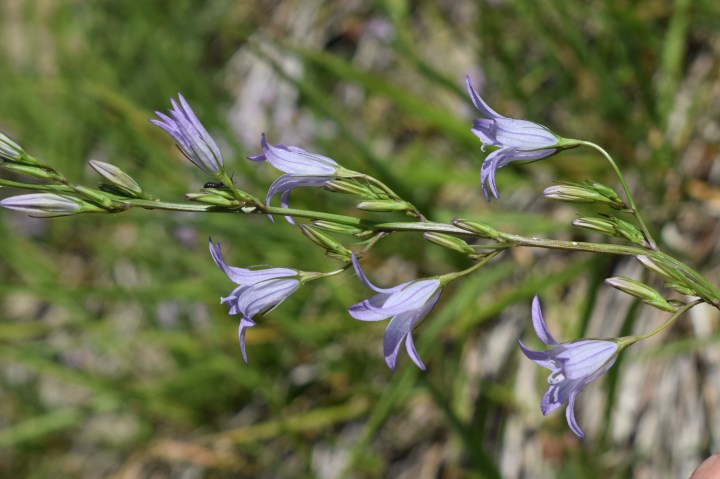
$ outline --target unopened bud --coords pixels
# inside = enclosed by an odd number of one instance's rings
[[[644,247],[648,247],[649,244],[644,234],[635,226],[621,219],[613,218],[616,230],[619,236],[623,237],[629,241]]]
[[[463,240],[446,234],[433,232],[427,232],[423,234],[424,238],[433,243],[448,249],[470,256],[476,256],[477,252]]]
[[[236,207],[242,206],[245,204],[235,199],[231,199],[223,194],[217,194],[214,192],[207,192],[203,193],[189,193],[185,194],[185,198],[192,201],[215,206]]]
[[[671,281],[667,281],[663,284],[667,287],[682,294],[690,296],[698,296],[698,293],[694,290],[684,285]]]
[[[492,239],[496,239],[500,238],[501,234],[496,230],[488,225],[481,223],[459,219],[455,219],[451,222],[456,226],[470,232],[482,238]]]
[[[70,215],[86,212],[104,212],[104,210],[94,205],[84,202],[78,198],[50,193],[35,193],[33,194],[19,195],[6,198],[0,201],[0,206],[5,208],[24,212],[34,217],[52,217]]]
[[[78,194],[84,197],[90,201],[105,209],[105,210],[112,211],[116,209],[116,206],[112,200],[112,199],[105,195],[105,193],[99,190],[95,190],[81,185],[77,185],[72,187]]]
[[[61,175],[49,168],[41,166],[37,166],[21,163],[4,162],[0,164],[6,170],[19,174],[30,177],[54,181],[63,179]]]
[[[630,223],[614,217],[609,216],[604,218],[592,217],[583,217],[576,219],[571,223],[575,226],[601,232],[612,236],[621,237],[631,242],[647,248],[648,243],[643,233],[636,227]]]
[[[353,234],[353,235],[364,231],[363,229],[355,227],[332,222],[323,220],[316,220],[312,222],[315,227],[322,230],[336,233]]]
[[[317,230],[307,225],[301,225],[300,228],[303,234],[309,239],[320,246],[326,249],[328,255],[332,256],[332,257],[346,261],[350,261],[352,252],[343,245]]]
[[[114,165],[96,160],[90,160],[89,165],[102,177],[109,182],[109,185],[101,185],[101,189],[104,186],[110,186],[112,192],[116,192],[123,196],[134,198],[141,198],[145,197],[144,193],[142,189],[135,180],[119,168]]]
[[[583,228],[604,233],[609,235],[616,236],[617,233],[613,223],[610,221],[602,218],[586,217],[582,217],[573,221],[572,225]]]
[[[357,204],[355,208],[362,210],[378,212],[386,212],[405,211],[412,210],[412,205],[404,201],[388,200],[376,200],[372,201],[365,201]]]
[[[22,156],[23,150],[20,146],[0,131],[0,160],[5,161],[10,161],[14,162],[19,160]]]
[[[605,280],[605,283],[617,289],[640,299],[645,303],[665,311],[674,312],[677,308],[669,303],[658,291],[643,283],[626,277],[613,277]]]
[[[362,184],[357,181],[350,179],[343,179],[337,178],[324,183],[324,188],[329,191],[334,192],[359,196],[365,198],[378,198],[377,193],[373,191],[372,187],[366,184]]]
[[[647,256],[643,255],[639,255],[635,257],[647,268],[661,275],[662,276],[670,278],[674,276],[671,274]]]
[[[596,182],[586,182],[583,184],[570,183],[553,186],[545,189],[544,194],[546,197],[563,201],[579,203],[601,203],[606,204],[616,209],[621,209],[625,207],[624,203],[621,199],[611,188]]]

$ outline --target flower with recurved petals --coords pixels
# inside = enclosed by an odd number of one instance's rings
[[[253,318],[266,313],[272,310],[299,288],[303,282],[301,272],[290,268],[270,268],[254,270],[230,266],[224,261],[219,243],[214,244],[211,239],[209,245],[212,258],[217,265],[228,277],[232,281],[238,285],[227,297],[221,298],[221,303],[228,306],[229,314],[234,315],[238,314],[242,315],[238,331],[241,349],[244,360],[247,364],[247,357],[245,343],[245,334],[247,329],[256,325]]]
[[[395,369],[396,360],[401,345],[404,339],[406,348],[410,357],[420,369],[426,370],[415,348],[412,337],[412,328],[428,314],[439,298],[443,285],[439,279],[429,279],[409,281],[388,289],[379,288],[373,285],[366,277],[362,271],[356,257],[353,252],[352,260],[356,273],[364,285],[379,293],[350,307],[349,312],[353,318],[363,321],[379,321],[391,317],[384,338],[384,353],[386,362],[390,369]]]
[[[310,186],[321,187],[336,178],[337,174],[341,168],[335,161],[327,157],[309,152],[293,146],[277,145],[271,145],[267,143],[264,132],[261,139],[262,154],[248,157],[250,161],[266,161],[285,174],[281,176],[271,184],[266,197],[266,204],[269,205],[272,198],[277,194],[281,194],[281,205],[284,209],[289,207],[289,193],[297,187]],[[293,225],[294,223],[291,217],[285,217]]]
[[[549,387],[541,401],[541,412],[546,415],[567,401],[566,417],[568,424],[573,432],[581,438],[585,436],[575,418],[574,407],[577,396],[587,385],[602,375],[612,367],[622,349],[616,340],[608,339],[586,339],[560,344],[551,335],[543,318],[538,297],[535,296],[532,306],[532,320],[534,329],[539,339],[545,344],[553,347],[546,351],[536,351],[528,349],[518,338],[519,346],[524,354],[535,363],[552,371],[548,378]]]
[[[495,179],[496,170],[516,160],[535,161],[553,155],[561,148],[560,139],[545,126],[524,120],[507,118],[492,110],[473,88],[468,75],[466,81],[467,88],[472,101],[484,118],[474,119],[474,126],[471,131],[482,141],[482,152],[488,146],[499,148],[489,154],[484,161],[481,170],[481,185],[486,198],[489,199],[488,187],[497,199],[498,195]]]
[[[181,152],[196,166],[209,174],[217,176],[223,171],[223,158],[218,146],[200,122],[188,103],[181,94],[178,94],[179,103],[171,99],[172,109],[168,110],[169,116],[161,112],[154,112],[161,120],[152,119],[150,122],[160,127],[172,136]]]

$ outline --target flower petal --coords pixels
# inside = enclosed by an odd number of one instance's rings
[[[382,310],[382,306],[391,294],[385,293],[379,293],[352,306],[348,310],[350,315],[355,319],[363,321],[377,321],[385,319],[391,316],[391,314],[387,314]]]
[[[335,174],[337,169],[337,163],[333,160],[324,156],[311,153],[296,147],[286,147],[282,145],[273,146],[268,144],[263,133],[261,137],[261,146],[266,160],[279,170],[289,174],[307,176],[331,176]]]
[[[406,347],[408,354],[411,359],[421,370],[425,371],[426,367],[420,358],[418,353],[414,345],[412,334],[410,331],[407,336],[405,341]]]
[[[363,284],[368,288],[377,292],[386,293],[391,293],[403,287],[406,283],[401,284],[391,288],[380,288],[372,284],[364,274],[360,266],[359,262],[355,253],[353,252],[351,256],[353,266],[358,277]]]
[[[251,327],[253,327],[257,324],[248,318],[244,317],[240,321],[238,333],[241,350],[243,358],[246,364],[248,363],[246,351],[245,338],[246,330]]]
[[[531,150],[539,148],[547,148],[557,145],[557,138],[548,128],[533,122],[522,120],[503,118],[495,121],[495,141],[504,146],[517,148],[521,150]]]
[[[440,295],[440,290],[418,310],[401,313],[393,317],[387,327],[384,338],[384,353],[387,365],[390,369],[395,370],[397,356],[402,340],[410,334],[415,325],[424,317],[428,314],[437,301]],[[406,342],[406,348],[410,347],[412,350],[411,357],[416,356],[418,361],[412,360],[423,370],[425,365],[420,360],[412,342],[408,345]]]
[[[384,313],[386,317],[404,312],[417,310],[423,307],[426,303],[440,288],[440,282],[437,280],[420,280],[403,283],[403,287],[393,292],[381,306],[377,306],[372,303],[368,305],[369,308]]]
[[[412,311],[399,314],[392,318],[386,330],[384,337],[384,354],[387,365],[391,370],[395,370],[396,361],[400,346],[403,340],[411,331],[417,318],[416,312]]]
[[[600,340],[583,340],[566,344],[563,350],[558,353],[555,357],[556,361],[561,365],[564,375],[569,379],[578,379],[590,376],[601,369],[610,361],[614,363],[618,349],[618,344],[612,341]]]
[[[270,205],[272,198],[279,193],[281,194],[281,207],[285,208],[289,208],[288,198],[291,191],[296,188],[309,186],[316,187],[322,186],[333,179],[332,177],[319,176],[300,176],[289,174],[285,174],[276,179],[271,185],[266,196],[266,205]],[[285,216],[286,220],[291,224],[295,224],[291,217]]]
[[[296,279],[274,279],[255,284],[243,292],[237,299],[238,309],[246,316],[252,318],[259,314],[264,314],[273,309],[288,297],[300,286],[300,282]]]
[[[566,417],[568,424],[571,429],[578,437],[582,438],[586,437],[584,433],[577,422],[574,411],[575,401],[578,394],[571,394],[568,401],[568,405],[566,411]]]
[[[273,279],[297,277],[298,273],[296,270],[288,268],[269,268],[254,270],[236,267],[228,266],[222,255],[220,243],[213,245],[211,237],[209,240],[209,246],[212,258],[216,264],[228,277],[233,282],[240,285],[249,285]]]
[[[524,355],[529,359],[539,365],[543,367],[552,370],[558,369],[553,358],[553,354],[551,352],[541,351],[535,351],[527,348],[521,340],[517,339],[519,345]]]
[[[506,147],[495,151],[489,154],[485,159],[481,168],[481,183],[486,199],[489,199],[488,191],[488,187],[495,197],[498,198],[498,193],[495,181],[495,176],[496,170],[505,166],[511,162],[520,160],[525,161],[533,161],[541,159],[554,154],[556,150],[552,149],[531,151],[522,151],[512,147]]]
[[[532,319],[533,327],[538,338],[546,345],[558,345],[558,343],[552,336],[548,329],[543,317],[538,296],[536,295],[533,300],[532,305]]]
[[[472,86],[471,81],[468,74],[466,77],[466,84],[468,92],[473,103],[483,116],[490,118],[504,118],[489,107]]]

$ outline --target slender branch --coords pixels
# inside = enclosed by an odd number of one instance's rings
[[[657,244],[650,233],[635,203],[634,198],[624,177],[619,168],[608,152],[598,145],[594,143],[586,141],[579,141],[579,143],[593,148],[600,152],[609,163],[616,174],[621,184],[627,198],[633,214],[647,239],[651,249],[657,251],[658,249]]]
[[[668,320],[652,330],[644,334],[636,336],[628,336],[618,339],[618,344],[622,350],[637,342],[651,337],[659,333],[667,328],[675,322],[679,317],[692,308],[702,303],[703,299],[698,299],[686,304],[675,312]]]

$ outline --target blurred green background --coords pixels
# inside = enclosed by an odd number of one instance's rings
[[[414,337],[429,371],[421,374],[402,351],[397,372],[388,371],[381,355],[384,324],[352,321],[345,308],[370,295],[350,273],[306,286],[247,333],[250,366],[244,365],[237,342],[237,322],[217,301],[234,287],[208,257],[207,236],[221,242],[229,264],[245,266],[266,264],[327,271],[337,266],[289,225],[259,217],[197,215],[134,210],[123,214],[42,220],[0,211],[0,476],[31,478],[375,478],[686,477],[704,457],[720,448],[720,355],[717,312],[698,308],[669,333],[629,351],[607,377],[587,389],[578,399],[578,418],[588,437],[581,442],[571,434],[560,410],[545,419],[538,410],[547,374],[518,354],[515,338],[529,339],[530,298],[539,293],[552,332],[561,340],[647,331],[665,317],[602,286],[603,277],[620,274],[642,277],[635,261],[573,253],[518,250],[507,253],[448,291]],[[486,203],[479,188],[480,144],[469,131],[474,114],[462,83],[468,73],[491,106],[504,115],[543,123],[562,135],[595,141],[613,153],[627,175],[641,208],[666,249],[717,280],[720,201],[720,10],[715,0],[565,2],[520,0],[408,2],[402,0],[352,1],[34,1],[0,0],[0,129],[77,182],[97,183],[86,161],[94,158],[119,165],[152,193],[172,202],[210,180],[178,154],[167,135],[147,121],[181,91],[220,144],[237,184],[260,196],[278,173],[243,159],[259,151],[259,135],[330,156],[346,167],[375,175],[421,206],[428,217],[446,222],[456,216],[479,219],[511,232],[586,240],[568,226],[579,210],[543,199],[541,190],[559,180],[616,182],[601,158],[590,151],[573,150],[535,164],[502,168],[497,177],[502,200]],[[408,235],[385,239],[366,261],[369,277],[382,286],[467,267],[465,259]],[[293,206],[352,213],[351,202],[310,188],[293,192]]]

